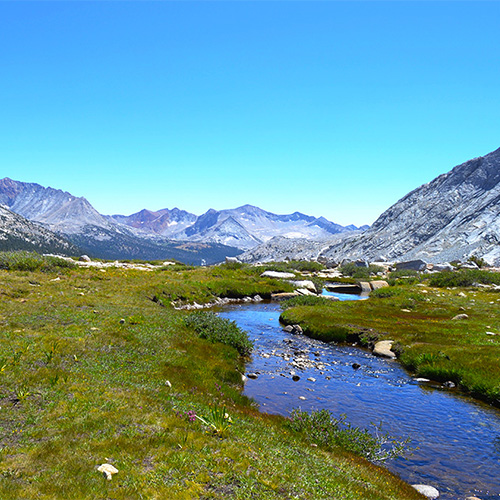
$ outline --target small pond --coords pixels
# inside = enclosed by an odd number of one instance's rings
[[[349,422],[360,427],[370,427],[371,423],[382,424],[382,430],[399,439],[412,438],[411,447],[416,448],[410,457],[386,462],[386,466],[409,483],[429,484],[439,489],[442,499],[462,499],[473,494],[484,500],[500,499],[500,411],[489,406],[461,396],[455,392],[440,389],[437,385],[418,383],[397,362],[374,357],[369,351],[354,347],[332,345],[284,332],[279,323],[280,304],[261,303],[229,306],[220,312],[221,316],[231,319],[248,332],[255,345],[252,361],[247,365],[247,373],[257,373],[259,378],[246,381],[245,394],[254,399],[264,412],[286,415],[294,408],[305,410],[329,409],[336,417],[346,413]],[[298,369],[292,364],[297,357],[308,358],[312,366],[303,370]],[[299,381],[293,382],[291,370],[301,377]],[[338,295],[342,300],[355,299],[360,297]],[[354,362],[362,366],[358,369],[353,369]]]

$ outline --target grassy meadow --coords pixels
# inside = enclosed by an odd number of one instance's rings
[[[500,283],[500,274],[483,271],[467,271],[426,276],[402,276],[397,271],[389,280],[392,286],[372,292],[369,300],[349,302],[322,302],[317,299],[292,299],[280,317],[285,324],[300,324],[308,336],[328,341],[352,341],[358,339],[365,344],[378,340],[395,340],[393,347],[403,365],[417,376],[441,382],[451,381],[468,394],[500,407],[500,292],[484,287],[484,283]],[[453,319],[465,315],[462,319]]]
[[[201,336],[187,319],[192,313],[173,309],[171,301],[207,303],[217,297],[272,293],[289,290],[286,284],[259,277],[260,270],[227,266],[197,269],[178,265],[147,271],[116,269],[78,268],[72,265],[23,256],[14,266],[12,254],[0,257],[0,496],[1,500],[170,499],[388,499],[401,500],[423,498],[412,488],[385,470],[333,443],[326,447],[312,443],[306,431],[297,431],[286,418],[260,414],[253,403],[241,394],[244,359],[236,348]],[[120,471],[109,481],[96,468],[107,462]],[[410,318],[401,312],[401,322]],[[472,335],[481,336],[477,327]]]

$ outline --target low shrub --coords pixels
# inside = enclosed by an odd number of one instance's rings
[[[289,425],[293,430],[304,434],[309,441],[328,449],[340,447],[363,457],[374,463],[380,463],[392,458],[403,456],[407,453],[409,440],[399,441],[392,439],[386,434],[380,434],[380,427],[376,427],[373,434],[366,429],[353,426],[346,422],[345,414],[336,420],[328,410],[313,411],[309,413],[296,409],[291,412]]]
[[[367,267],[360,267],[353,263],[352,261],[341,266],[340,270],[343,275],[358,279],[367,279],[371,276],[375,275],[379,272],[383,272],[383,268],[372,264]]]
[[[218,342],[228,345],[236,349],[242,355],[249,355],[253,348],[253,343],[250,341],[246,332],[238,327],[235,322],[218,316],[212,312],[203,311],[192,313],[184,319],[186,326],[195,330],[200,337],[208,340],[213,343]]]
[[[477,283],[482,284],[500,284],[500,273],[477,269],[465,269],[467,270],[454,271],[446,271],[432,275],[429,281],[429,285],[433,287],[438,287],[442,288],[447,287],[470,287]]]
[[[12,251],[10,252],[0,252],[0,269],[12,271],[36,271],[51,272],[61,268],[65,269],[76,268],[76,263],[54,256],[44,256],[34,252],[22,251]]]

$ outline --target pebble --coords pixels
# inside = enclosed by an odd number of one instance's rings
[[[108,479],[106,480],[110,480],[112,479],[112,475],[117,473],[119,472],[113,465],[106,463],[107,464],[103,464],[97,468],[98,471],[102,473]]]

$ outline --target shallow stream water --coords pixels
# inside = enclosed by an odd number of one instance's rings
[[[246,367],[247,373],[256,373],[259,378],[247,380],[244,393],[259,403],[261,411],[288,416],[292,409],[312,410],[329,409],[335,416],[346,415],[349,422],[357,426],[370,428],[372,424],[382,424],[382,431],[398,439],[411,438],[412,455],[405,459],[387,461],[384,465],[408,482],[432,485],[440,491],[442,499],[457,500],[473,495],[485,500],[500,499],[500,411],[491,407],[435,385],[418,383],[395,361],[375,357],[369,351],[354,347],[333,345],[310,339],[304,336],[285,333],[279,323],[280,305],[273,303],[228,306],[220,312],[221,316],[231,319],[248,332],[255,345],[251,362]],[[291,364],[299,357],[308,359],[313,366],[301,370]],[[292,371],[301,377],[296,383],[292,379]],[[358,370],[351,367],[355,363],[362,365]],[[339,294],[343,301],[350,297]]]

